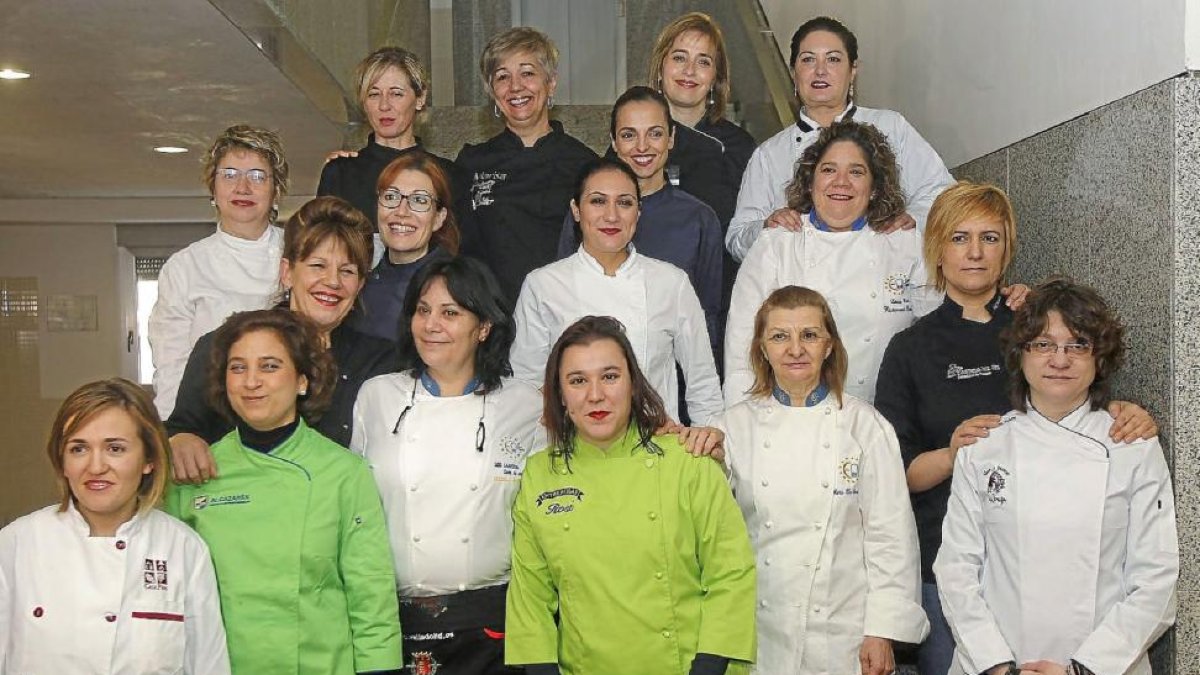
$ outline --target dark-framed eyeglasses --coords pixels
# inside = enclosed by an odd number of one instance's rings
[[[416,191],[406,194],[397,189],[389,188],[379,193],[378,200],[379,205],[388,209],[396,209],[407,199],[410,211],[420,213],[429,212],[438,200],[437,198],[424,191]]]

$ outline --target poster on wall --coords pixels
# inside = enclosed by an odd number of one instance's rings
[[[52,332],[93,332],[98,331],[97,295],[92,295],[51,294],[46,297],[46,311],[47,331]]]

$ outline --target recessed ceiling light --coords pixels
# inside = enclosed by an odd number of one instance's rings
[[[177,154],[189,152],[188,148],[176,146],[159,146],[154,148],[154,151],[165,154]]]
[[[31,74],[27,72],[10,68],[0,69],[0,79],[7,80],[22,80],[31,77]]]

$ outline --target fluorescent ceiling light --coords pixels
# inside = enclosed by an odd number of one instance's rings
[[[7,80],[22,80],[31,77],[31,74],[27,72],[10,68],[0,69],[0,79]]]
[[[165,154],[174,154],[185,153],[189,151],[188,148],[176,146],[159,146],[154,148],[154,151]]]

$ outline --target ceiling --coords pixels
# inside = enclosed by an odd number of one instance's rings
[[[0,222],[211,222],[212,212],[199,172],[203,153],[216,134],[233,123],[249,123],[279,131],[291,168],[292,204],[314,192],[324,155],[342,145],[342,122],[313,103],[294,71],[282,68],[259,45],[222,13],[237,2],[186,0],[0,0],[0,65],[32,72],[31,79],[0,82]],[[188,147],[189,153],[169,156],[152,151],[161,144]]]

